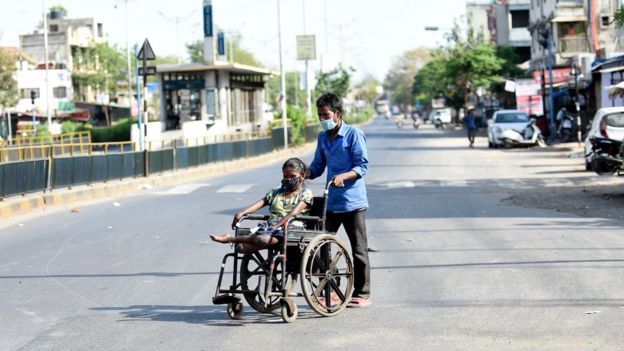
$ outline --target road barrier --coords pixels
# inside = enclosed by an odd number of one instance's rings
[[[154,174],[200,166],[211,163],[234,160],[264,154],[283,147],[283,129],[277,128],[272,131],[271,135],[265,134],[248,135],[243,138],[239,137],[221,138],[222,142],[200,144],[214,140],[204,138],[154,144],[148,144],[148,149],[143,151],[135,151],[135,143],[128,142],[110,143],[66,143],[60,142],[48,145],[30,145],[0,149],[0,199],[12,196],[35,192],[128,178],[145,177]],[[318,134],[318,125],[305,126],[303,134],[306,142],[315,141]]]

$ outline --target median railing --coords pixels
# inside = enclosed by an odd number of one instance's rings
[[[50,191],[55,189],[127,178],[145,177],[151,174],[190,168],[211,163],[227,161],[264,154],[283,147],[283,129],[277,128],[270,133],[247,135],[232,137],[189,139],[155,143],[148,143],[146,150],[137,151],[133,142],[105,143],[61,143],[46,145],[34,145],[0,148],[0,199],[12,196],[40,191]],[[318,125],[305,126],[304,134],[306,143],[315,141],[318,134]]]

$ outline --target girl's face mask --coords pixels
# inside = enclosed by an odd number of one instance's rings
[[[297,177],[299,178],[287,179],[282,179],[281,183],[282,187],[285,191],[290,192],[296,189],[299,185],[301,181],[301,178]]]

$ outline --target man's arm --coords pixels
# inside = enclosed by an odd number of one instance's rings
[[[312,162],[309,167],[310,172],[307,176],[308,179],[314,179],[319,176],[323,174],[324,170],[325,170],[326,164],[325,156],[321,149],[322,149],[321,145],[321,136],[320,133],[317,139],[317,144],[314,158]]]
[[[350,171],[334,176],[333,180],[336,187],[344,187],[344,181],[355,180],[363,177],[368,172],[368,165],[367,150],[365,136],[361,130],[356,129],[352,143],[352,149],[351,147],[353,167]]]

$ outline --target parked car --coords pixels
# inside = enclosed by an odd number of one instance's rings
[[[599,143],[602,139],[602,144],[609,144],[609,140],[615,141],[613,144],[621,143],[624,139],[624,107],[611,107],[607,108],[601,108],[596,112],[592,121],[591,127],[587,133],[584,143],[585,165],[586,170],[590,171],[593,170],[592,162],[596,154],[593,150],[595,149],[595,144]]]
[[[450,108],[441,108],[437,109],[433,109],[430,113],[428,119],[430,121],[438,128],[443,128],[444,125],[451,123],[452,119],[452,114]]]
[[[493,148],[504,146],[545,146],[545,142],[540,129],[535,124],[535,120],[529,118],[525,112],[518,110],[499,110],[494,113],[492,119],[488,120],[488,128],[487,132],[488,138],[488,147]]]

